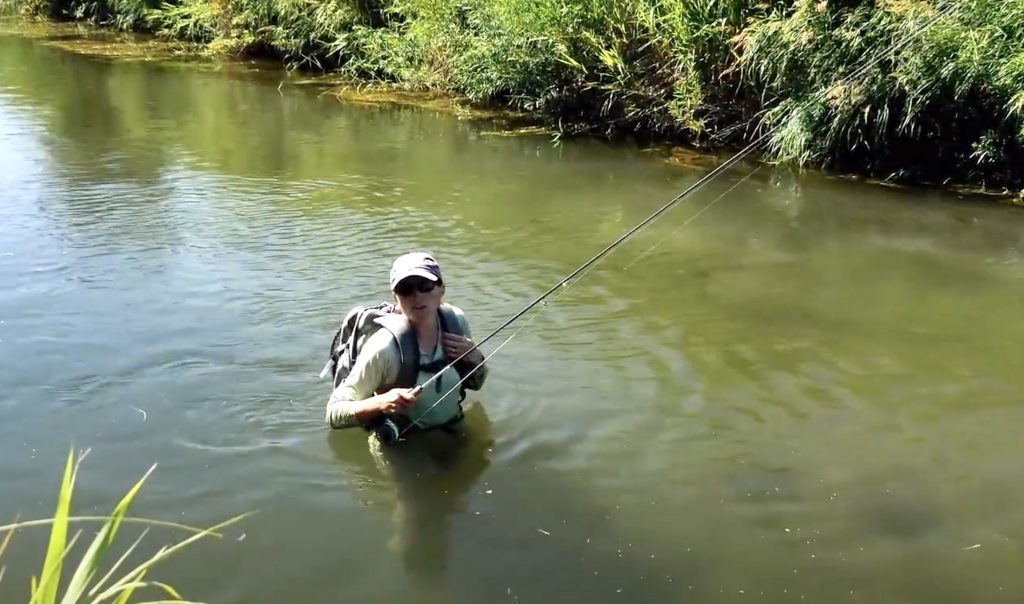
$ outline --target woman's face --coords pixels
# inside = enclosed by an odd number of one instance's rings
[[[436,314],[443,298],[445,289],[441,282],[436,282],[420,277],[407,277],[397,284],[394,291],[396,300],[401,311],[413,324],[423,324]]]

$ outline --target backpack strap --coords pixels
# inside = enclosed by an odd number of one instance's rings
[[[442,303],[439,307],[439,316],[442,332],[452,333],[456,335],[464,336],[465,334],[457,315],[450,305]],[[464,360],[456,364],[454,367],[461,381],[473,368]],[[465,400],[466,394],[466,383],[464,382],[460,387],[460,403]]]
[[[439,307],[440,322],[442,331],[459,335],[465,335],[462,329],[461,325],[455,312],[449,304],[441,304]]]
[[[419,347],[415,332],[408,320],[398,312],[375,318],[378,324],[392,334],[399,351],[400,367],[394,384],[388,385],[386,389],[396,387],[410,388],[415,386],[418,375],[421,369],[432,373],[440,370],[447,366],[447,361],[439,361],[436,366],[419,366]],[[439,318],[441,331],[464,336],[464,331],[453,309],[448,304],[442,304],[439,308]],[[464,361],[454,365],[460,379],[464,378],[472,368]],[[460,388],[460,402],[465,399],[466,393],[465,383]]]
[[[419,352],[418,343],[415,332],[411,325],[403,315],[395,313],[376,318],[377,323],[392,334],[399,351],[400,363],[398,374],[394,383],[387,387],[387,389],[396,387],[409,388],[415,386],[419,371]]]

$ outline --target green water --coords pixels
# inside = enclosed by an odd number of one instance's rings
[[[666,163],[658,153],[574,141],[555,148],[547,137],[492,137],[489,126],[422,109],[345,105],[313,88],[283,84],[281,73],[90,59],[17,37],[0,37],[0,453],[3,462],[0,520],[51,514],[63,458],[71,445],[92,450],[82,469],[76,512],[104,512],[150,465],[159,463],[135,510],[137,515],[205,526],[244,511],[258,512],[216,541],[202,542],[155,573],[194,600],[255,604],[291,602],[767,602],[1018,603],[1024,596],[1024,543],[1023,374],[1024,213],[939,193],[909,192],[766,168],[738,167],[642,233],[569,288],[492,358],[488,386],[468,399],[471,442],[444,474],[395,479],[375,468],[360,431],[331,432],[322,424],[327,385],[315,379],[335,325],[349,306],[385,298],[389,260],[408,249],[430,249],[444,265],[450,301],[465,309],[475,333],[485,334],[705,172]],[[0,601],[23,601],[46,535],[25,531],[11,545]],[[148,553],[179,534],[159,529],[147,537]],[[734,186],[732,193],[681,228],[700,208]]]

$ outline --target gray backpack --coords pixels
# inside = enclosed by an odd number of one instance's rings
[[[385,329],[391,333],[400,355],[400,368],[395,383],[382,385],[377,391],[383,392],[396,387],[410,388],[414,386],[420,370],[437,371],[442,370],[446,363],[437,363],[423,367],[419,363],[419,348],[415,333],[405,318],[398,313],[393,303],[382,302],[374,306],[357,306],[348,312],[336,332],[330,346],[328,360],[319,375],[320,379],[332,375],[332,389],[337,387],[350,373],[362,347],[369,337],[381,329]],[[460,322],[449,305],[443,304],[438,308],[442,331],[463,335]],[[463,361],[454,366],[460,377],[464,377],[470,368]],[[465,398],[465,383],[460,395]]]

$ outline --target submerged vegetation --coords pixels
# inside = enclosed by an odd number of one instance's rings
[[[77,20],[204,44],[211,52],[275,57],[294,68],[335,71],[362,81],[385,82],[411,89],[457,93],[480,105],[507,107],[539,114],[565,134],[625,135],[681,142],[705,148],[731,148],[772,129],[767,151],[771,158],[902,181],[975,183],[990,187],[1024,188],[1024,0],[2,0],[34,15]],[[877,63],[851,78],[871,58]]]
[[[130,546],[121,551],[114,550],[114,543],[123,523],[141,521],[128,516],[129,509],[152,469],[135,484],[106,517],[76,517],[71,514],[72,497],[82,457],[76,459],[73,450],[68,457],[60,487],[53,517],[43,520],[17,522],[0,528],[0,562],[10,545],[15,531],[45,525],[51,526],[45,556],[38,575],[31,578],[29,603],[34,604],[56,604],[59,596],[61,604],[100,603],[128,604],[137,590],[149,590],[164,594],[162,601],[182,601],[181,596],[171,585],[148,578],[155,566],[201,538],[219,535],[216,531],[244,518],[240,516],[206,529],[197,529],[172,523],[142,520],[143,524],[181,529],[191,532],[190,536],[172,545],[164,545],[154,554],[138,563],[122,568],[146,535],[144,530]],[[71,523],[97,520],[102,523],[88,547],[72,566],[70,555],[82,533],[70,534]],[[115,554],[118,558],[100,575],[104,563]],[[4,578],[5,567],[0,566],[0,581]],[[61,581],[70,572],[67,582],[62,588]]]

